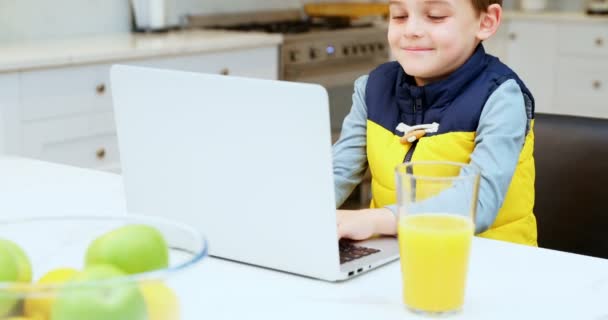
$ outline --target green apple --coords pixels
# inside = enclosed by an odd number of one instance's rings
[[[86,268],[73,278],[58,292],[52,307],[50,320],[147,320],[146,307],[144,298],[135,282],[121,281],[120,277],[126,276],[126,273],[111,265],[97,265]]]
[[[8,314],[16,304],[17,300],[11,292],[7,288],[8,283],[16,281],[18,277],[18,264],[12,252],[6,248],[0,247],[0,318]]]
[[[17,280],[19,274],[18,265],[16,260],[13,254],[10,250],[6,248],[0,247],[0,283],[5,282],[13,282]]]
[[[0,248],[3,248],[11,252],[16,260],[18,268],[18,276],[16,281],[21,282],[31,282],[32,278],[32,267],[30,261],[28,257],[21,247],[20,247],[15,243],[9,240],[4,239],[0,239]]]
[[[161,233],[156,229],[150,226],[144,225],[128,225],[107,233],[94,240],[89,246],[86,254],[85,265],[90,266],[98,264],[109,264],[113,265],[129,274],[141,273],[148,271],[166,268],[169,262],[168,246]]]

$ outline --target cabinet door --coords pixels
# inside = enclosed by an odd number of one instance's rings
[[[87,115],[76,115],[53,119],[42,120],[25,123],[23,127],[23,154],[29,157],[87,168],[115,171],[119,170],[119,158],[113,112],[104,112]]]
[[[570,57],[560,57],[557,72],[556,113],[564,114],[603,118],[608,118],[608,59],[604,58]]]
[[[557,25],[551,22],[511,21],[508,28],[507,63],[520,77],[532,93],[535,99],[536,105],[536,112],[552,112],[554,101],[555,74],[557,43]]]
[[[17,134],[19,120],[18,111],[19,95],[18,74],[14,73],[15,74],[0,74],[0,154],[15,152],[19,140]]]
[[[220,52],[206,53],[187,56],[169,57],[151,59],[139,61],[127,62],[127,64],[194,72],[209,73],[268,79],[278,79],[278,47],[268,47]]]
[[[44,70],[22,72],[20,79],[20,86],[22,95],[21,102],[21,114],[22,120],[28,121],[72,115],[107,111],[111,111],[111,99],[109,91],[109,65],[87,65]]]
[[[595,57],[604,58],[608,57],[608,29],[605,24],[587,23],[580,22],[582,23],[575,23],[563,24],[559,26],[559,53],[562,55]]]
[[[39,159],[84,167],[118,171],[120,167],[110,89],[109,76],[110,64],[100,64],[24,72],[11,78],[0,77],[0,100],[3,104],[0,109],[0,154],[3,149],[8,149],[3,134],[8,130],[2,130],[2,123],[9,123],[14,127],[10,132],[15,145],[9,148],[19,154]],[[278,79],[278,47],[269,47],[179,56],[165,57],[135,61],[123,61],[117,63],[138,65],[187,71],[225,74],[270,79]],[[10,108],[4,106],[4,101],[13,101]],[[13,110],[9,119],[5,110]],[[20,87],[20,94],[15,92]]]

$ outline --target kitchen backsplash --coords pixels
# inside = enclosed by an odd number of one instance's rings
[[[0,42],[48,39],[106,33],[125,32],[131,30],[131,19],[129,1],[124,0],[0,0]],[[298,8],[304,3],[313,2],[321,2],[321,0],[168,0],[171,20],[175,22],[182,13],[225,13],[258,10],[266,10]],[[584,6],[585,0],[550,0],[550,9],[559,10],[581,10]],[[519,0],[504,0],[504,8],[509,9],[516,9]],[[363,2],[374,2],[374,0],[349,0]],[[379,2],[386,0],[375,0]]]

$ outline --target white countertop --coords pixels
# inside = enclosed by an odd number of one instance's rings
[[[267,46],[278,46],[282,41],[282,35],[248,32],[239,32],[204,30],[185,30],[166,33],[134,34],[114,34],[79,38],[21,43],[20,42],[0,44],[0,73],[44,68],[61,67],[74,65],[155,57],[193,54],[207,52],[260,47]]]
[[[527,11],[514,11],[506,10],[504,14],[503,18],[510,20],[528,20],[543,21],[566,22],[579,22],[602,23],[608,23],[608,15],[588,15],[583,12],[573,11],[541,11],[537,12]]]
[[[62,215],[98,214],[103,213],[123,213],[127,211],[123,197],[124,193],[121,176],[99,171],[95,171],[35,160],[0,155],[0,219],[7,219],[19,217],[25,215],[37,216],[58,215],[57,209],[60,209]]]
[[[183,316],[182,320],[199,319],[350,319],[416,319],[420,317],[405,310],[401,302],[401,280],[399,263],[395,262],[342,283],[330,283],[214,258],[205,258],[202,263],[192,268],[187,275],[188,297],[181,305],[195,307],[196,317]],[[478,238],[473,241],[465,305],[463,311],[448,318],[460,319],[608,319],[608,260]],[[85,213],[93,208],[126,213],[121,179],[119,175],[12,157],[0,157],[0,210],[3,218],[28,214],[81,210]]]
[[[577,23],[608,23],[608,15],[588,15],[583,12],[573,11],[541,11],[535,12],[531,11],[511,10],[505,10],[503,13],[503,21],[514,20],[522,20],[541,21],[554,22]],[[380,25],[388,26],[388,21],[384,21],[382,22],[376,22]]]
[[[46,68],[63,67],[82,64],[109,62],[165,56],[183,55],[226,50],[252,48],[266,46],[279,45],[282,41],[282,36],[278,34],[269,34],[253,32],[237,32],[214,30],[182,30],[165,33],[153,33],[145,34],[139,33],[113,34],[76,38],[29,42],[17,42],[0,44],[0,73]],[[505,11],[504,16],[505,20],[523,20],[573,22],[608,23],[608,16],[589,16],[582,12],[557,12],[543,11],[539,12]]]

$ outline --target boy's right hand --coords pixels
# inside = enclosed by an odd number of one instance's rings
[[[363,240],[372,237],[376,232],[372,214],[371,214],[365,210],[337,210],[337,222],[339,239],[345,238],[355,240]]]
[[[393,214],[389,209],[383,208],[377,209],[347,210],[337,210],[338,237],[356,240],[364,240],[378,234],[385,235],[394,235],[397,233],[396,220]]]

